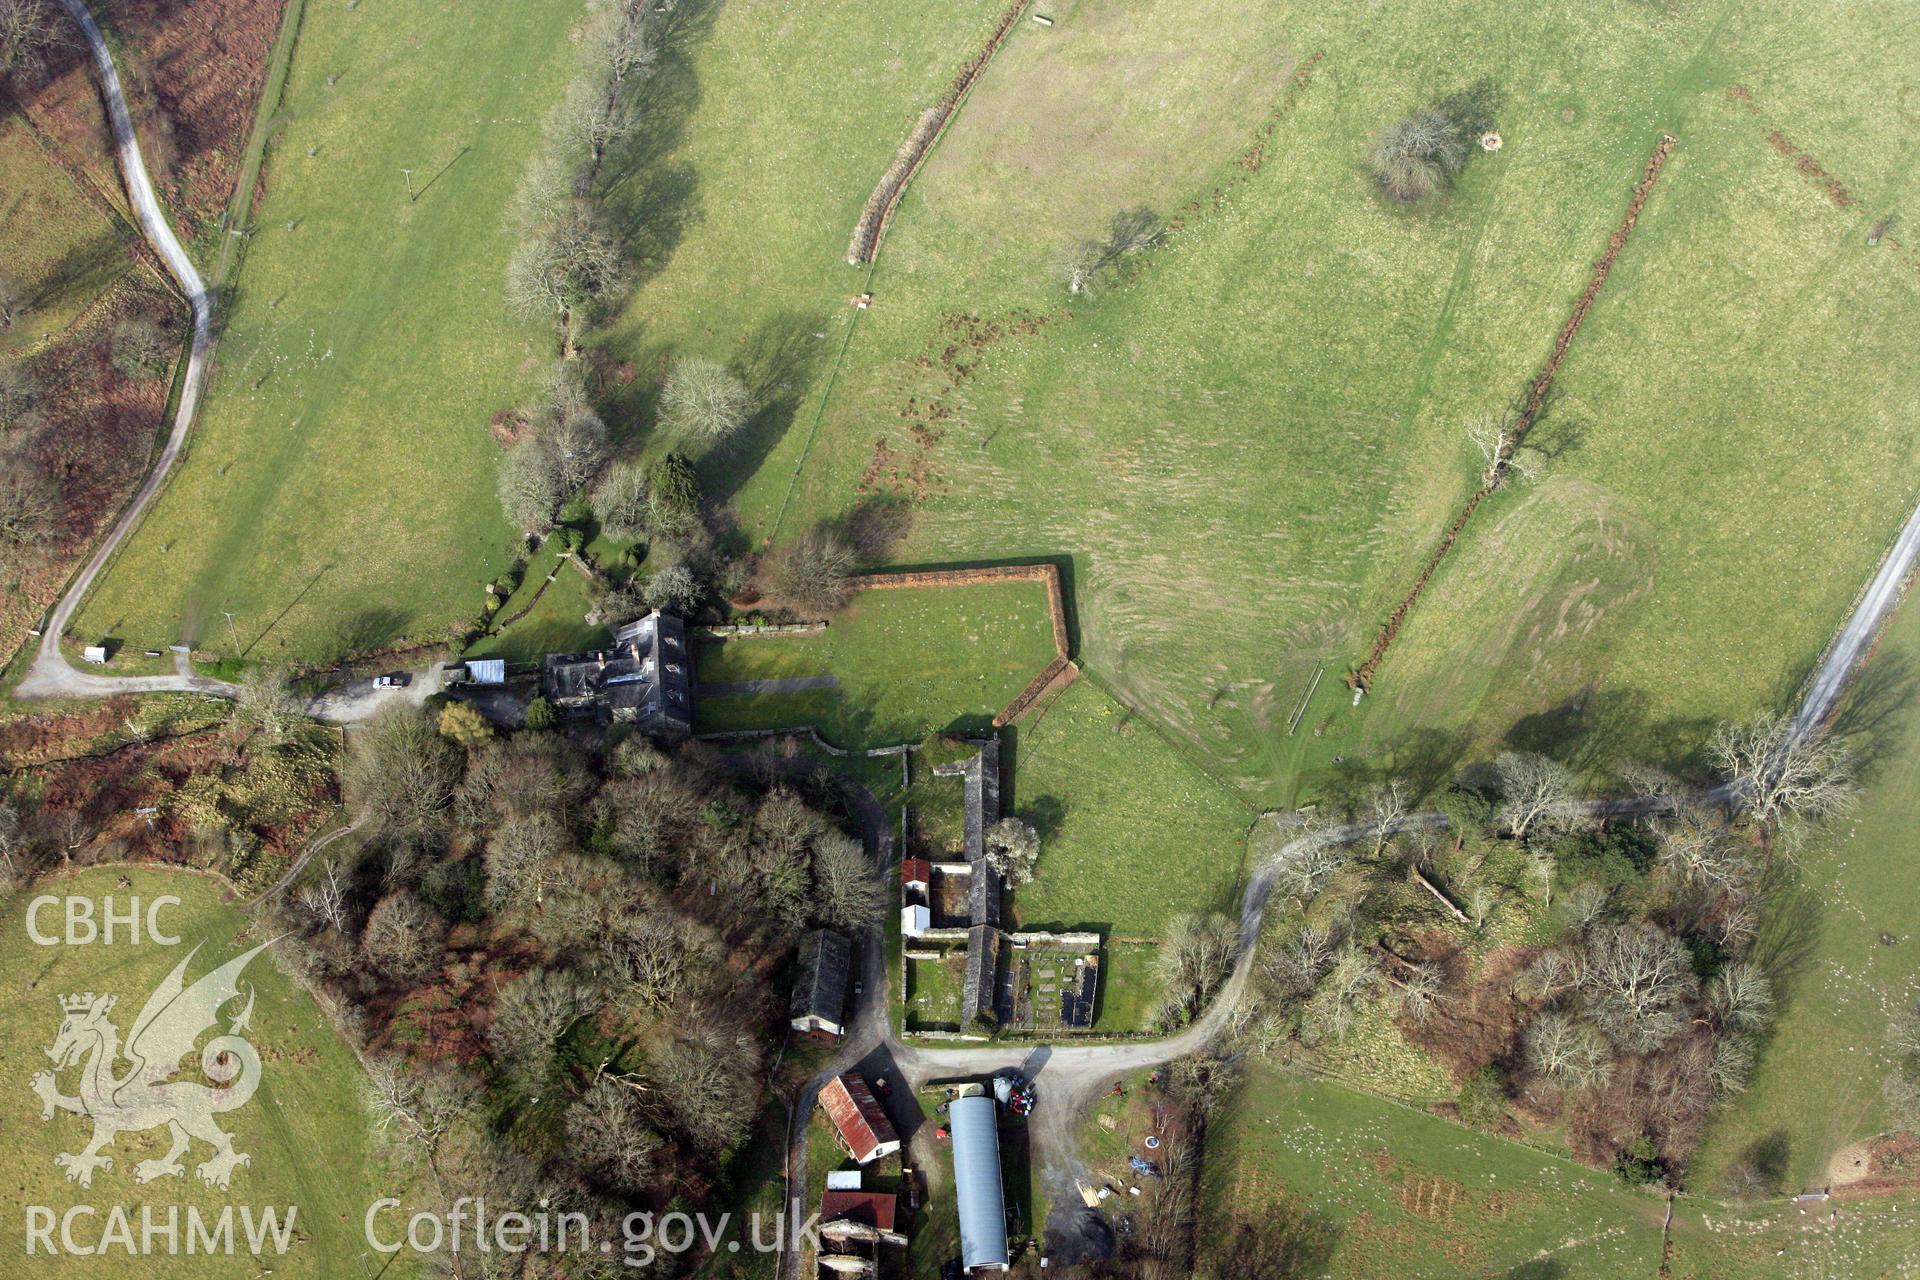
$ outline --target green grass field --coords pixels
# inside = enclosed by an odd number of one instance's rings
[[[700,694],[695,701],[699,732],[814,725],[837,746],[861,748],[917,741],[931,732],[986,732],[993,718],[1053,659],[1054,649],[1043,586],[1030,581],[942,587],[877,589],[858,592],[822,633],[755,636],[702,643],[696,661],[700,686],[832,675],[839,687],[792,692]]]
[[[160,924],[183,938],[180,947],[128,944],[42,947],[29,943],[25,930],[29,895],[17,895],[0,913],[8,944],[1,952],[0,1069],[10,1083],[5,1108],[11,1234],[20,1230],[20,1206],[44,1204],[60,1214],[72,1205],[126,1206],[138,1231],[140,1206],[194,1206],[211,1219],[225,1206],[297,1206],[293,1244],[284,1256],[150,1257],[133,1264],[123,1252],[92,1258],[64,1256],[10,1264],[14,1274],[96,1276],[137,1274],[157,1280],[258,1275],[336,1277],[360,1274],[366,1247],[360,1223],[367,1206],[382,1195],[405,1193],[399,1179],[384,1174],[369,1148],[368,1121],[361,1107],[359,1065],[306,993],[263,955],[247,967],[243,981],[257,993],[249,1037],[263,1060],[262,1082],[252,1101],[219,1120],[253,1162],[235,1172],[228,1192],[202,1185],[192,1169],[210,1150],[196,1142],[183,1176],[140,1185],[132,1178],[135,1162],[165,1153],[165,1130],[123,1134],[113,1145],[113,1168],[96,1172],[90,1190],[67,1183],[53,1156],[82,1149],[91,1131],[86,1119],[63,1111],[45,1124],[28,1080],[49,1065],[41,1050],[52,1043],[62,1023],[58,997],[90,991],[116,996],[112,1020],[125,1036],[151,990],[198,944],[188,981],[262,940],[248,933],[246,917],[214,880],[184,872],[150,869],[130,870],[131,888],[118,885],[119,870],[99,869],[38,885],[38,893],[106,898],[178,896],[182,905],[162,909]],[[102,1220],[81,1218],[75,1231],[81,1244],[100,1231]],[[42,931],[58,931],[58,908],[41,914]],[[58,1080],[65,1091],[74,1090],[78,1069],[69,1069]],[[389,1275],[414,1273],[405,1255]]]
[[[1826,8],[1777,4],[1741,8],[1710,47],[1697,84],[1667,118],[1681,142],[1556,382],[1557,398],[1538,429],[1553,458],[1541,483],[1506,494],[1479,515],[1380,673],[1369,739],[1468,725],[1481,733],[1551,732],[1565,751],[1675,759],[1698,745],[1705,722],[1786,701],[1838,625],[1920,490],[1911,406],[1920,395],[1920,372],[1892,336],[1920,319],[1920,259],[1885,242],[1869,247],[1868,228],[1916,182],[1914,119],[1872,106],[1910,75],[1916,28],[1908,11],[1867,5],[1834,22],[1806,20]],[[1766,604],[1766,625],[1754,626],[1753,605]],[[1803,159],[1831,177],[1809,178]],[[1824,427],[1845,423],[1839,442]]]
[[[1664,1199],[1624,1188],[1610,1176],[1337,1086],[1311,1084],[1263,1067],[1254,1069],[1226,1108],[1211,1119],[1205,1169],[1208,1231],[1234,1213],[1257,1216],[1284,1197],[1302,1201],[1333,1243],[1327,1268],[1310,1273],[1338,1277],[1406,1276],[1410,1279],[1497,1276],[1569,1280],[1654,1274],[1660,1265]],[[1910,1198],[1847,1203],[1833,1227],[1777,1204],[1744,1216],[1708,1200],[1684,1199],[1674,1207],[1672,1274],[1700,1280],[1898,1275],[1908,1258],[1920,1202]]]
[[[1335,754],[1375,761],[1425,728],[1472,741],[1564,704],[1593,683],[1669,733],[1779,699],[1816,654],[1910,501],[1914,434],[1896,420],[1916,387],[1893,348],[1920,291],[1911,263],[1863,236],[1911,170],[1903,116],[1871,107],[1897,92],[1905,14],[1872,5],[1829,23],[1824,6],[1401,6],[1392,10],[1084,0],[1014,34],[906,199],[782,527],[845,509],[879,452],[927,496],[908,556],[1072,554],[1084,654],[1129,698],[1262,799],[1284,799]],[[1569,360],[1538,440],[1558,453],[1540,483],[1485,510],[1375,681],[1379,696],[1353,716],[1337,677],[1357,658],[1474,482],[1464,419],[1512,402],[1539,367],[1663,129],[1681,136],[1680,149]],[[1485,79],[1500,91],[1501,152],[1475,158],[1443,206],[1397,210],[1373,196],[1359,167],[1369,133],[1394,115]],[[1133,285],[1091,303],[1065,294],[1056,266],[1071,242],[1115,210],[1141,203],[1185,219]],[[1744,81],[1785,131],[1858,192],[1846,212],[1766,142],[1769,127],[1726,99]],[[1051,317],[1036,333],[973,338],[942,321],[956,311],[1005,321],[1022,308]],[[784,506],[785,467],[770,467],[742,491],[748,523]],[[1305,729],[1288,739],[1286,719],[1318,663],[1330,667]],[[1846,448],[1816,448],[1815,419],[1850,423]],[[1113,111],[1145,67],[1156,73],[1151,102]],[[1307,86],[1287,97],[1285,71],[1319,53]],[[1782,625],[1747,626],[1752,600],[1773,600]],[[1165,49],[1223,43],[1189,65]],[[1254,129],[1275,110],[1282,116],[1256,156]]]
[[[1108,698],[1091,678],[1081,678],[1038,716],[1013,729],[1015,784],[1006,809],[1034,822],[1043,838],[1036,880],[1015,890],[1015,915],[1024,928],[1092,928],[1119,938],[1158,939],[1172,916],[1186,912],[1237,911],[1246,833],[1254,815],[1185,760],[1142,719]]]
[[[1889,1125],[1880,1085],[1891,1065],[1886,1040],[1890,1015],[1920,998],[1920,964],[1913,924],[1920,916],[1920,886],[1911,869],[1920,850],[1920,713],[1912,700],[1920,673],[1920,609],[1910,599],[1897,615],[1837,724],[1851,730],[1871,761],[1864,801],[1858,812],[1819,838],[1802,857],[1796,884],[1780,892],[1760,943],[1783,1007],[1750,1087],[1724,1114],[1697,1159],[1698,1176],[1710,1181],[1751,1145],[1775,1137],[1785,1141],[1787,1190],[1827,1182],[1829,1161],[1848,1144],[1873,1136]]]
[[[641,373],[624,399],[623,426],[647,428],[665,361],[684,353],[724,360],[743,374],[755,394],[756,410],[745,431],[698,459],[704,487],[723,502],[748,483],[784,485],[793,473],[819,393],[857,313],[849,305],[866,274],[845,264],[846,247],[862,206],[915,119],[984,39],[1005,7],[1001,0],[960,0],[933,6],[876,6],[853,0],[818,0],[799,8],[774,0],[692,4],[683,37],[668,53],[650,94],[647,161],[615,198],[629,206],[631,227],[651,252],[641,283],[599,345]],[[673,443],[650,435],[644,447],[655,450]],[[764,535],[764,524],[749,519],[748,531]]]
[[[61,169],[46,155],[16,115],[0,116],[0,242],[7,247],[7,275],[26,301],[26,309],[12,325],[0,329],[0,354],[30,345],[64,330],[83,309],[133,265],[121,248],[120,230],[86,201]]]
[[[959,1031],[964,979],[964,951],[956,950],[939,960],[908,959],[905,963],[905,1029]]]
[[[487,15],[443,0],[419,6],[370,1],[312,8],[304,17],[266,183],[206,405],[188,459],[75,622],[81,632],[124,636],[132,647],[158,647],[187,635],[218,651],[238,646],[256,659],[316,659],[411,639],[442,639],[449,622],[477,614],[483,584],[506,565],[514,538],[493,495],[498,448],[487,433],[489,416],[526,393],[549,353],[550,337],[540,326],[512,321],[501,297],[510,242],[504,210],[571,64],[568,32],[579,6],[546,0]],[[410,168],[419,200],[410,202],[402,168]]]

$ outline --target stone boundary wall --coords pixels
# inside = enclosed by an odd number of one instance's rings
[[[700,626],[689,628],[698,636],[708,638],[747,637],[761,635],[816,634],[829,629],[829,622],[824,620],[785,624],[723,624]]]
[[[870,196],[857,223],[849,245],[848,262],[853,266],[874,261],[881,239],[904,192],[955,110],[1026,8],[1028,0],[1015,0],[981,51],[954,78],[941,100],[922,114]]]
[[[1560,364],[1637,223],[1638,216],[1678,139],[1664,133],[1650,156],[1622,220],[1610,238],[1603,254],[1595,263],[1589,282],[1560,330],[1550,356],[1532,383],[1514,432],[1515,445],[1533,425]],[[1374,674],[1434,572],[1449,553],[1480,504],[1495,491],[1500,481],[1497,477],[1477,488],[1430,556],[1409,592],[1393,610],[1363,662],[1348,677],[1349,687],[1367,690]]]
[[[1046,589],[1056,657],[992,720],[996,729],[1020,718],[1075,679],[1080,672],[1069,656],[1070,647],[1060,570],[1052,563],[1026,565],[981,566],[972,568],[867,574],[854,578],[850,585],[854,590],[973,585],[992,582],[1039,581]]]

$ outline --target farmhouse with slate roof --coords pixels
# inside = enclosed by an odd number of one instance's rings
[[[541,676],[541,693],[562,711],[589,714],[604,722],[630,723],[646,732],[669,737],[684,737],[692,732],[692,668],[683,619],[656,611],[614,629],[614,646],[609,650],[546,656]]]

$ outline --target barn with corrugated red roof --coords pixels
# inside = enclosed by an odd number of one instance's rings
[[[819,1098],[835,1128],[842,1146],[857,1163],[864,1164],[899,1150],[901,1143],[890,1121],[865,1081],[859,1074],[850,1072],[836,1077],[822,1089]]]

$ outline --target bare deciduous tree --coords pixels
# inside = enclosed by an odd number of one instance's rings
[[[860,840],[838,832],[831,832],[815,840],[813,852],[814,918],[827,927],[845,930],[852,930],[877,922],[888,901],[886,886]]]
[[[1395,777],[1376,784],[1368,792],[1361,809],[1361,822],[1371,842],[1371,857],[1378,859],[1396,832],[1401,821],[1406,816],[1412,790],[1403,779]]]
[[[1516,839],[1525,840],[1530,830],[1544,819],[1550,820],[1563,812],[1574,795],[1574,777],[1568,769],[1547,757],[1531,753],[1504,751],[1496,757],[1495,766],[1502,797],[1499,815]]]
[[[1109,272],[1132,254],[1157,245],[1164,236],[1164,223],[1154,211],[1144,206],[1115,213],[1103,235],[1079,242],[1068,256],[1063,271],[1069,291],[1075,294],[1091,293],[1097,290]]]
[[[662,422],[674,435],[716,442],[734,433],[745,423],[752,410],[752,396],[745,382],[719,361],[695,356],[675,359],[661,395],[660,408]]]
[[[178,352],[178,344],[173,341],[151,320],[144,317],[131,317],[116,324],[111,340],[111,361],[115,369],[128,378],[145,379],[161,377],[170,369]]]
[[[430,717],[419,708],[391,703],[352,731],[346,773],[346,792],[372,831],[411,839],[438,830],[443,823],[458,774],[458,753],[438,733]]]
[[[595,1010],[599,1003],[591,988],[572,973],[538,968],[504,984],[498,993],[488,1034],[493,1054],[525,1085],[536,1086],[548,1068],[557,1040],[577,1021]]]
[[[633,1085],[601,1075],[566,1112],[565,1127],[572,1153],[582,1166],[622,1194],[635,1197],[643,1193],[655,1167],[655,1159],[662,1146],[660,1139],[646,1126]]]
[[[1744,1032],[1758,1031],[1773,1014],[1774,999],[1770,982],[1757,966],[1746,962],[1737,962],[1730,965],[1710,983],[1707,993],[1709,1010],[1721,1026]]]
[[[330,858],[323,865],[318,877],[299,891],[297,901],[322,927],[343,935],[348,928],[347,915],[348,883],[338,860]]]
[[[1523,1049],[1528,1067],[1566,1091],[1580,1091],[1600,1086],[1607,1081],[1611,1068],[1605,1040],[1594,1028],[1563,1011],[1546,1011],[1535,1017],[1528,1026],[1523,1039]]]
[[[558,110],[556,122],[561,140],[587,155],[575,189],[583,191],[591,187],[610,147],[630,133],[638,120],[630,99],[619,92],[618,86],[610,80],[598,84],[589,80],[575,80]]]
[[[1527,846],[1526,857],[1528,869],[1541,884],[1543,906],[1550,909],[1553,901],[1553,882],[1558,860],[1556,851],[1548,845]]]
[[[243,675],[235,702],[235,717],[239,722],[251,725],[268,739],[276,740],[285,736],[298,718],[299,710],[285,670],[276,666],[261,664],[250,668]]]
[[[540,909],[549,890],[565,881],[568,872],[561,860],[572,844],[560,816],[545,810],[526,813],[510,813],[502,820],[487,843],[485,857],[487,874],[486,897],[495,911]]]
[[[1478,415],[1468,420],[1465,430],[1466,437],[1483,457],[1482,483],[1487,489],[1497,488],[1506,478],[1515,463],[1520,436],[1518,416],[1509,412]]]
[[[1343,948],[1303,1012],[1302,1034],[1308,1043],[1343,1042],[1351,1032],[1363,1005],[1381,984],[1378,969],[1371,955],[1350,944]]]
[[[0,570],[14,572],[53,540],[59,528],[61,516],[61,497],[58,485],[41,467],[18,451],[0,457]]]
[[[1576,930],[1585,931],[1606,917],[1612,905],[1611,895],[1605,885],[1596,880],[1584,880],[1577,883],[1567,896],[1565,904],[1567,915]]]
[[[648,530],[649,494],[645,469],[637,462],[616,462],[605,471],[592,493],[592,508],[603,532],[616,540],[631,541],[644,537]]]
[[[360,944],[368,959],[379,972],[393,981],[407,983],[417,981],[432,970],[440,958],[443,929],[437,916],[410,891],[402,890],[389,894],[378,903],[370,915]]]
[[[833,612],[845,603],[857,564],[855,553],[840,535],[825,525],[819,525],[801,534],[780,554],[773,568],[772,585],[779,596],[808,611],[822,613]]]
[[[1851,753],[1844,744],[1817,729],[1804,735],[1796,734],[1791,717],[1772,714],[1741,725],[1722,725],[1708,744],[1712,758],[1758,822],[1771,823],[1788,814],[1815,820],[1848,812],[1856,801],[1855,769]]]
[[[15,71],[34,70],[41,64],[48,50],[62,43],[61,33],[45,0],[0,0],[0,75]]]
[[[644,584],[643,598],[650,608],[677,615],[688,615],[698,608],[706,592],[690,567],[682,563],[669,565],[650,575]]]
[[[1320,812],[1310,809],[1297,811],[1275,826],[1270,837],[1276,888],[1304,906],[1312,901],[1353,857],[1353,850],[1336,836],[1335,824]]]
[[[1681,1031],[1683,1006],[1697,988],[1688,953],[1680,941],[1654,924],[1638,922],[1598,929],[1586,944],[1582,969],[1582,990],[1599,1028],[1618,1044],[1638,1053],[1650,1052]]]
[[[1715,814],[1701,807],[1688,805],[1677,809],[1671,820],[1657,827],[1659,865],[1682,884],[1689,887],[1716,891],[1731,888],[1746,881],[1751,871],[1751,860],[1740,842]]]
[[[590,203],[578,199],[564,206],[546,225],[523,241],[509,262],[507,290],[508,302],[526,315],[552,314],[561,329],[563,360],[577,358],[576,320],[610,301],[622,283],[627,262],[619,242]]]
[[[567,497],[557,458],[541,436],[536,435],[521,441],[508,452],[502,462],[498,480],[499,495],[508,517],[525,533],[539,533],[551,527]]]
[[[1222,914],[1195,915],[1187,914],[1174,918],[1168,925],[1167,936],[1156,957],[1156,969],[1168,989],[1163,999],[1161,1020],[1171,1025],[1184,1025],[1196,1017],[1212,993],[1230,974],[1239,954],[1240,934],[1238,924]]]
[[[39,386],[27,369],[19,363],[0,365],[0,431],[22,430],[37,425],[42,397]]]
[[[999,873],[1008,886],[1016,887],[1034,879],[1040,847],[1040,837],[1033,825],[1017,817],[1010,816],[1001,819],[983,834],[983,846],[986,860]]]
[[[1446,189],[1465,162],[1467,153],[1454,121],[1442,111],[1427,109],[1388,125],[1376,138],[1368,162],[1383,191],[1394,199],[1408,203]]]
[[[26,860],[29,844],[17,809],[10,805],[0,804],[0,898],[15,891],[27,877],[28,869]]]
[[[582,405],[572,405],[560,410],[541,433],[541,439],[552,453],[556,472],[563,495],[569,497],[578,492],[596,477],[606,463],[608,435],[604,422],[590,409]]]
[[[1441,976],[1438,966],[1431,963],[1423,963],[1413,967],[1400,990],[1402,1011],[1416,1024],[1428,1022],[1437,1008],[1441,985]]]
[[[654,1080],[678,1127],[699,1150],[712,1156],[729,1151],[744,1135],[754,1107],[753,1095],[728,1068],[726,1056],[704,1045],[669,1040],[652,1058]]]

